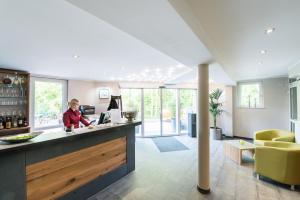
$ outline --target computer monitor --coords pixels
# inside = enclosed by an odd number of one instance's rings
[[[98,122],[98,125],[101,124],[109,123],[110,121],[110,116],[109,112],[101,112]]]

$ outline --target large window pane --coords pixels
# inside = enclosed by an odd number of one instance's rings
[[[130,111],[134,110],[138,112],[137,113],[136,120],[141,120],[141,89],[121,89],[121,92],[123,104],[123,110],[126,111]],[[141,136],[142,131],[141,129],[141,125],[137,126],[136,127],[136,135]]]
[[[239,106],[239,107],[248,108],[262,108],[263,106],[263,101],[262,84],[259,82],[250,82],[248,83],[239,83],[238,88]]]
[[[176,134],[177,120],[176,114],[177,104],[177,94],[176,89],[162,89],[162,134],[165,135],[172,135]]]
[[[51,81],[51,79],[42,79],[36,78],[33,82],[33,113],[34,113],[33,118],[34,129],[38,129],[54,127],[58,127],[63,125],[62,118],[63,113],[66,108],[66,81],[62,81],[56,80]]]
[[[190,89],[181,89],[180,92],[179,96],[180,106],[180,132],[184,134],[187,134],[188,130],[188,114],[191,113],[196,113],[196,90]]]
[[[160,89],[144,89],[144,136],[156,136],[160,135],[160,129],[161,125],[160,120],[160,112],[161,108],[160,103]]]

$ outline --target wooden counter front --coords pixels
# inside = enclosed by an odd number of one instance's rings
[[[91,181],[99,176],[101,176],[126,163],[126,137],[121,138],[116,139],[91,147],[87,148],[71,153],[41,162],[30,165],[26,167],[27,191],[27,200],[55,199]]]
[[[102,126],[96,126],[93,130],[86,128],[76,129],[74,133],[68,133],[61,131],[44,133],[28,142],[17,144],[5,144],[0,142],[0,200],[42,200],[46,199],[57,200],[78,200],[87,199],[116,181],[135,170],[135,127],[141,124],[141,122],[134,122],[123,124],[114,124]]]

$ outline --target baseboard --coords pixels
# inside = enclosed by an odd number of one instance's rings
[[[253,141],[253,138],[244,137],[238,136],[234,136],[230,137],[232,136],[225,136],[227,135],[223,136],[226,138],[237,139],[242,139],[249,140]]]
[[[197,190],[202,194],[209,194],[210,193],[210,189],[206,190],[208,189],[204,189],[200,188],[197,184]]]

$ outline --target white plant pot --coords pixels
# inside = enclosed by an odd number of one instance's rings
[[[214,127],[210,127],[210,134],[211,138],[213,138],[215,140],[221,140],[222,138],[222,129],[218,128],[215,129]]]

